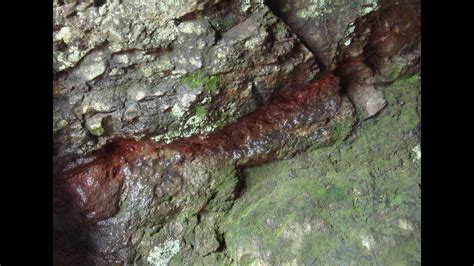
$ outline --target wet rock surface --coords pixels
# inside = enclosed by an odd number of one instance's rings
[[[375,83],[392,82],[398,78],[412,75],[420,71],[421,41],[420,15],[421,11],[420,1],[413,0],[399,1],[384,0],[380,1],[369,0],[353,1],[312,1],[272,0],[267,2],[271,9],[287,23],[295,33],[314,54],[317,60],[330,69],[337,68],[337,74],[343,78],[343,86],[359,110],[360,118],[365,119],[373,116],[379,112],[386,104],[383,94],[375,89]]]
[[[269,0],[268,3],[271,9],[288,24],[291,28],[316,56],[321,63],[327,66],[333,63],[337,50],[339,41],[353,30],[353,26],[357,19],[373,11],[378,9],[380,5],[378,0],[327,0],[323,1],[319,0]]]
[[[419,77],[401,80],[420,71],[420,2],[411,0],[337,1],[246,0],[242,1],[54,1],[54,107],[54,176],[53,181],[54,265],[198,265],[247,264],[269,265],[285,263],[299,265],[338,264],[419,264],[419,182],[420,176]]]
[[[305,265],[420,265],[421,188],[420,117],[420,79],[416,76],[409,79],[401,80],[390,86],[376,88],[386,93],[387,107],[375,118],[360,125],[344,143],[302,154],[290,159],[247,169],[244,173],[246,185],[241,197],[237,199],[220,226],[226,244],[228,255],[238,265],[271,265],[280,264]]]
[[[71,155],[83,154],[98,148],[113,136],[144,137],[153,138],[157,141],[171,141],[176,138],[208,133],[249,113],[268,101],[273,93],[287,83],[303,84],[312,79],[319,71],[312,54],[265,5],[258,1],[215,1],[105,1],[100,6],[93,3],[69,1],[55,4],[54,9],[53,55],[54,63],[54,149],[56,158]]]
[[[360,111],[361,118],[369,118],[378,113],[386,104],[383,94],[375,89],[376,84],[390,83],[399,78],[410,76],[420,71],[421,63],[421,38],[420,1],[384,1],[381,9],[358,19],[355,24],[352,33],[341,40],[336,61],[336,73],[341,76],[344,82],[343,86],[354,103]]]
[[[199,136],[177,140],[169,144],[158,144],[151,141],[137,141],[129,139],[117,139],[107,144],[101,149],[85,157],[80,157],[65,166],[63,173],[55,177],[55,213],[59,238],[67,237],[56,241],[58,250],[66,240],[74,247],[74,241],[62,230],[69,231],[73,228],[82,228],[82,234],[94,237],[76,245],[86,245],[82,261],[100,259],[95,263],[132,263],[134,259],[149,252],[142,251],[138,245],[145,231],[162,226],[180,212],[194,216],[207,206],[208,200],[216,200],[217,194],[220,200],[230,200],[237,185],[235,173],[238,167],[260,164],[275,158],[285,158],[303,150],[330,145],[348,134],[355,122],[354,111],[350,102],[339,94],[338,78],[330,73],[325,73],[316,81],[300,88],[287,88],[266,106],[230,125],[208,136]],[[174,240],[181,242],[183,236],[172,230],[176,235]],[[210,253],[219,247],[214,240],[214,250],[211,242]]]

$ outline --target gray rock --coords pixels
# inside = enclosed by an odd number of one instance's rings
[[[327,0],[323,1],[319,0],[270,0],[268,3],[274,12],[286,22],[291,28],[304,42],[316,56],[324,65],[328,66],[332,63],[335,56],[339,41],[349,32],[356,19],[373,11],[378,9],[380,5],[378,0]]]
[[[63,167],[64,171],[54,177],[54,211],[56,216],[55,229],[57,233],[55,245],[64,260],[95,264],[132,263],[136,260],[153,261],[179,253],[184,263],[191,262],[196,255],[201,259],[224,248],[221,235],[215,227],[225,211],[231,208],[238,181],[237,172],[239,168],[257,164],[277,158],[288,158],[301,151],[327,146],[346,138],[355,123],[353,106],[347,98],[339,95],[338,78],[328,73],[319,80],[303,87],[285,90],[269,104],[238,122],[206,137],[198,136],[177,140],[169,144],[160,144],[147,140],[116,139],[95,152],[73,159]],[[72,235],[76,231],[88,238],[86,244]],[[165,252],[172,243],[174,252]],[[83,258],[70,258],[78,255]]]
[[[53,54],[55,74],[55,88],[62,92],[55,96],[54,105],[55,121],[64,120],[55,130],[54,145],[57,156],[80,153],[98,148],[98,144],[114,136],[151,137],[157,141],[168,141],[181,137],[208,133],[247,114],[268,101],[271,95],[286,83],[305,83],[319,72],[313,56],[270,10],[260,1],[226,2],[225,1],[183,1],[184,7],[180,1],[107,1],[99,6],[92,4],[71,2],[54,6]],[[91,117],[99,114],[107,114],[113,130],[91,133]]]
[[[415,0],[348,1],[344,0],[316,1],[273,0],[267,3],[287,24],[274,15],[261,0],[224,1],[214,0],[167,0],[81,1],[54,1],[53,57],[54,62],[53,113],[55,162],[53,187],[55,264],[107,265],[124,264],[144,265],[315,264],[419,264],[419,166],[421,155],[419,141],[419,80],[416,76],[385,88],[380,85],[411,75],[420,69],[419,10]],[[353,102],[361,119],[382,114],[371,121],[364,121],[353,131],[356,120]],[[339,76],[321,75],[318,60]],[[258,167],[253,166],[275,159],[290,159]],[[339,90],[338,79],[352,102]],[[301,86],[315,77],[320,79],[309,86]]]

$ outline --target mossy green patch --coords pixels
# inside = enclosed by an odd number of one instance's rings
[[[420,265],[420,185],[421,179],[420,166],[412,149],[420,143],[419,132],[420,76],[398,80],[390,86],[377,88],[384,92],[388,106],[376,117],[365,121],[346,139],[349,129],[341,127],[346,123],[333,123],[332,128],[336,133],[339,144],[298,155],[293,158],[251,168],[245,171],[246,186],[243,194],[234,204],[221,225],[224,232],[229,255],[239,264],[244,265],[255,263],[280,264],[321,264],[336,265],[350,263],[365,265]]]
[[[94,127],[90,129],[91,134],[95,135],[96,136],[100,136],[104,134],[104,132],[105,132],[103,127],[101,126],[97,127]]]
[[[334,121],[336,122],[331,125],[332,128],[331,128],[333,132],[334,138],[336,140],[336,144],[339,144],[343,142],[348,136],[352,129],[353,125],[355,121],[351,123],[347,123],[346,121],[342,122]]]
[[[228,120],[230,119],[230,115],[226,112],[225,112],[222,110],[218,109],[214,111],[214,113],[216,117],[215,122],[216,120],[217,127],[222,127],[232,121]]]
[[[197,71],[186,75],[181,78],[181,82],[184,84],[188,85],[191,89],[196,89],[200,87],[203,83],[202,81],[201,72]]]
[[[389,75],[389,79],[392,81],[397,80],[400,76],[402,70],[402,66],[395,65],[392,69]]]
[[[286,32],[286,29],[284,25],[282,24],[284,23],[278,23],[276,27],[277,32],[279,33]]]
[[[202,87],[206,91],[209,93],[213,93],[217,91],[218,86],[219,82],[219,76],[217,75],[208,75],[202,70],[198,70],[184,76],[180,79],[182,83],[186,85],[190,88],[194,90],[198,90],[197,89]]]
[[[195,116],[199,117],[201,119],[205,119],[207,116],[207,110],[205,106],[200,105],[196,107],[195,112]]]
[[[219,77],[216,75],[211,75],[213,76],[209,76],[204,79],[204,89],[209,92],[212,93],[216,92],[219,80]]]
[[[277,20],[276,16],[271,12],[269,11],[264,15],[263,19],[264,23],[268,25],[268,24],[272,24],[276,22]]]
[[[216,212],[225,210],[231,206],[232,202],[233,192],[237,184],[238,180],[236,169],[233,164],[229,164],[222,167],[214,173],[215,179],[214,187],[210,188],[214,191],[208,199],[208,203],[206,209],[210,212]]]

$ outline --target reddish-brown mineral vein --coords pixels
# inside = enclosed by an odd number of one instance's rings
[[[123,174],[122,169],[125,164],[134,160],[139,157],[153,156],[157,145],[149,140],[139,141],[128,139],[116,139],[103,147],[103,148],[93,152],[85,158],[80,158],[78,162],[71,162],[73,168],[66,170],[65,174],[55,178],[54,187],[54,195],[53,199],[56,206],[60,206],[65,203],[70,202],[84,214],[91,216],[106,217],[112,215],[116,212],[116,201],[123,179]]]
[[[136,244],[130,244],[131,234],[142,227],[151,228],[167,220],[185,204],[191,205],[195,213],[205,206],[207,197],[221,187],[212,187],[214,165],[249,166],[297,152],[313,145],[330,144],[334,139],[332,128],[340,118],[348,124],[347,117],[353,122],[352,108],[340,108],[341,102],[338,79],[330,73],[325,73],[317,80],[305,86],[296,88],[286,88],[266,106],[230,125],[207,136],[198,136],[177,140],[169,144],[157,143],[150,141],[119,138],[112,140],[101,149],[76,159],[64,167],[62,173],[54,176],[54,210],[57,223],[56,228],[67,243],[78,242],[74,234],[68,235],[78,225],[85,225],[89,234],[100,237],[87,244],[87,252],[93,251],[95,257],[111,256],[104,261],[130,261]],[[374,102],[373,87],[374,82],[386,82],[405,75],[410,75],[419,69],[420,22],[418,5],[408,4],[416,1],[406,0],[407,4],[388,6],[361,19],[357,25],[350,46],[340,48],[339,57],[336,61],[336,71],[343,81],[343,85],[355,104],[366,106],[368,102]],[[375,114],[381,105],[365,111],[370,115]],[[74,245],[69,254],[76,254],[80,245]],[[122,205],[119,212],[119,202],[130,202],[132,206]],[[147,208],[142,214],[136,209]]]
[[[391,82],[400,77],[412,75],[420,69],[420,26],[419,2],[409,0],[404,4],[385,7],[358,20],[348,46],[343,45],[339,49],[336,72],[342,79],[342,85],[354,104],[366,112],[362,116],[366,118],[375,115],[386,105],[382,92],[376,90],[374,84],[382,82]]]
[[[324,126],[327,122],[338,110],[340,102],[338,78],[330,73],[325,73],[316,81],[300,88],[287,88],[267,105],[237,122],[207,136],[196,136],[177,140],[169,144],[155,143],[148,140],[137,140],[118,138],[113,140],[100,149],[71,163],[62,174],[54,178],[54,204],[56,209],[65,204],[79,210],[82,215],[88,219],[97,221],[112,216],[117,212],[121,186],[123,182],[125,167],[131,162],[139,158],[153,158],[159,160],[165,160],[178,154],[182,161],[187,160],[213,158],[213,160],[231,161],[237,166],[254,164],[263,162],[275,157],[281,148],[290,144],[301,149],[308,145],[305,141],[311,142],[312,138],[322,138],[317,131],[319,127]]]

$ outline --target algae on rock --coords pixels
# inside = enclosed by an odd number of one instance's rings
[[[377,117],[361,124],[349,139],[339,145],[308,152],[289,159],[247,169],[244,174],[246,178],[246,187],[241,197],[236,200],[221,227],[226,241],[227,253],[238,265],[258,264],[262,265],[285,264],[305,265],[318,264],[333,265],[348,264],[383,264],[420,265],[420,190],[421,176],[419,159],[420,127],[420,82],[419,75],[396,82],[382,89],[387,97],[388,107]]]

